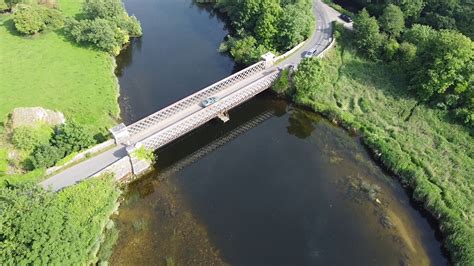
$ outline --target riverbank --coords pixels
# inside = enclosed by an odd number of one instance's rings
[[[474,228],[472,220],[473,216],[472,177],[474,144],[471,133],[465,127],[450,123],[447,111],[429,108],[419,103],[407,93],[404,77],[395,66],[385,65],[381,63],[368,61],[358,56],[348,40],[339,38],[337,46],[323,60],[324,76],[316,81],[321,85],[305,90],[296,86],[295,102],[307,106],[349,129],[361,133],[365,143],[382,163],[386,167],[398,176],[402,183],[413,189],[413,198],[423,203],[426,209],[438,220],[441,230],[445,236],[445,245],[450,252],[453,262],[468,265],[474,262]]]

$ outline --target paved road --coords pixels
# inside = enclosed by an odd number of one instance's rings
[[[305,51],[315,48],[317,54],[321,53],[331,42],[332,34],[332,21],[337,20],[343,22],[338,18],[339,13],[323,3],[319,0],[315,0],[313,7],[314,14],[317,19],[315,31],[312,36],[303,47],[277,65],[267,70],[261,72],[249,78],[235,84],[215,95],[220,98],[230,97],[233,93],[250,84],[257,81],[268,74],[274,72],[278,66],[289,64],[297,64],[303,59],[303,55]],[[40,183],[44,187],[49,188],[56,191],[68,186],[72,185],[93,175],[127,155],[125,147],[120,145],[104,152],[92,158],[71,167],[51,177]],[[178,121],[199,111],[203,108],[199,105],[195,105],[161,122],[155,126],[134,137],[131,141],[134,143],[147,138],[169,127]]]

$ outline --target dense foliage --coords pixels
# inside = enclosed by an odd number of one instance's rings
[[[396,65],[405,72],[409,80],[409,88],[420,101],[428,103],[436,107],[451,110],[452,115],[458,118],[460,122],[470,126],[474,126],[474,68],[474,43],[470,38],[455,30],[437,30],[427,25],[414,24],[410,27],[405,28],[403,8],[390,4],[384,8],[381,16],[377,19],[371,16],[367,10],[363,9],[356,17],[354,21],[355,43],[360,52],[373,60],[381,60]]]
[[[236,61],[248,64],[259,60],[260,56],[268,51],[279,52],[288,50],[309,37],[314,26],[314,17],[312,13],[312,5],[310,0],[244,0],[240,1],[224,0],[217,0],[216,7],[223,11],[229,16],[236,33],[233,37],[229,39],[226,46]]]
[[[0,189],[0,265],[85,265],[92,262],[101,240],[101,233],[110,214],[114,210],[119,193],[111,177],[103,177],[89,180],[72,187],[67,188],[57,193],[47,191],[35,185],[9,185]]]
[[[33,151],[30,159],[33,167],[35,168],[50,167],[56,164],[59,160],[72,153],[80,151],[90,146],[96,142],[86,128],[73,121],[70,121],[58,127],[57,127],[53,136],[48,143],[37,146]]]
[[[352,33],[345,32],[338,27],[343,33],[337,33],[337,50],[330,53],[328,58],[323,61],[315,59],[305,60],[294,77],[295,101],[301,104],[307,105],[350,128],[359,131],[362,135],[365,143],[369,146],[384,165],[400,177],[401,181],[413,189],[413,197],[424,203],[425,208],[436,217],[445,236],[445,244],[451,255],[454,263],[461,265],[474,265],[474,226],[472,222],[474,215],[472,208],[473,196],[472,169],[474,169],[474,143],[472,139],[472,133],[463,126],[450,123],[449,111],[442,108],[433,108],[424,103],[420,103],[410,90],[412,82],[404,70],[379,60],[368,60],[358,55],[353,45],[358,48]],[[404,53],[400,60],[426,60],[414,54],[423,40],[430,44],[430,31],[443,40],[432,43],[440,46],[427,48],[427,62],[435,62],[425,66],[431,70],[427,77],[435,77],[434,81],[441,83],[433,86],[441,88],[444,83],[443,74],[438,77],[433,67],[444,67],[454,61],[457,66],[450,66],[447,75],[456,75],[459,66],[464,66],[465,62],[457,57],[463,58],[461,47],[452,44],[452,52],[448,51],[443,42],[457,37],[440,35],[446,34],[458,36],[459,45],[466,45],[465,37],[452,31],[436,31],[427,26],[416,26],[406,37],[407,42],[401,43]],[[462,79],[451,76],[451,82],[461,82]],[[417,46],[409,42],[412,38],[418,38]],[[437,52],[445,54],[447,58],[436,56]],[[450,53],[461,53],[457,55]]]
[[[390,0],[378,1],[354,0],[361,8],[364,7],[372,14],[378,17],[381,16],[387,6],[391,4],[399,6],[409,26],[415,23],[428,25],[436,29],[445,29],[458,30],[470,38],[474,38],[474,6],[471,0]]]
[[[11,140],[13,145],[18,149],[26,151],[31,151],[37,146],[48,143],[53,133],[53,131],[49,126],[45,125],[39,125],[34,127],[32,126],[22,126],[17,128],[13,130],[12,138]]]
[[[50,8],[40,5],[21,5],[15,12],[13,18],[14,24],[16,29],[21,33],[30,35],[37,33],[46,29],[55,29],[61,27],[63,24],[64,18],[61,12],[55,9]]]
[[[85,0],[83,7],[84,19],[79,20],[71,19],[68,21],[66,29],[76,42],[83,43],[88,43],[92,44],[98,48],[111,53],[116,56],[125,44],[129,42],[130,37],[138,37],[142,35],[141,25],[135,16],[129,16],[120,0]]]

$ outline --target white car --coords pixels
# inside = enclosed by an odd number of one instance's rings
[[[219,100],[217,97],[211,97],[209,98],[208,98],[202,101],[201,104],[202,107],[207,107],[213,104]]]
[[[305,58],[309,58],[313,56],[314,56],[314,55],[316,52],[316,48],[309,50],[304,53],[303,57]]]

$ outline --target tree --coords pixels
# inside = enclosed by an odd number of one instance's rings
[[[286,50],[290,49],[295,46],[309,37],[313,29],[314,19],[312,12],[308,12],[300,7],[296,5],[287,5],[283,10],[279,23],[278,46],[279,50]]]
[[[405,68],[411,65],[415,60],[416,59],[417,47],[411,43],[407,42],[402,42],[399,47],[398,52],[398,59],[402,64]]]
[[[382,37],[379,31],[379,26],[376,19],[370,16],[368,12],[364,8],[356,17],[354,21],[355,41],[357,48],[371,59],[373,60],[378,58],[379,53],[379,49],[382,43]]]
[[[85,0],[83,7],[83,11],[86,17],[90,19],[101,18],[106,19],[110,19],[116,17],[127,16],[125,10],[121,1],[119,0]]]
[[[405,26],[404,14],[398,6],[391,4],[390,4],[384,9],[383,14],[379,19],[380,25],[382,29],[386,32],[392,37],[398,37],[403,30]]]
[[[116,55],[119,53],[123,45],[129,41],[129,35],[125,31],[117,27],[114,23],[102,18],[98,18],[93,20],[86,19],[77,21],[75,20],[70,20],[67,25],[67,29],[76,42],[83,43],[90,43],[101,49],[111,53],[111,54]]]
[[[396,5],[400,7],[405,19],[411,21],[413,21],[419,18],[420,14],[424,7],[426,5],[425,0],[388,0],[388,4],[391,4]]]
[[[295,74],[294,79],[294,84],[296,91],[296,97],[299,98],[304,97],[308,97],[319,90],[317,89],[321,88],[323,81],[325,77],[325,72],[323,62],[321,59],[314,57],[311,58],[305,59],[298,65],[298,70]]]
[[[433,96],[447,93],[462,94],[467,92],[472,84],[472,78],[474,71],[472,64],[474,60],[474,43],[467,37],[458,32],[449,30],[442,30],[435,34],[430,40],[423,49],[419,49],[416,65],[416,69],[410,73],[410,87],[415,90],[425,100],[431,99]]]
[[[416,45],[420,49],[424,47],[429,43],[430,43],[433,37],[436,36],[437,32],[432,28],[431,27],[426,25],[414,24],[411,28],[405,31],[403,35],[403,40]]]

